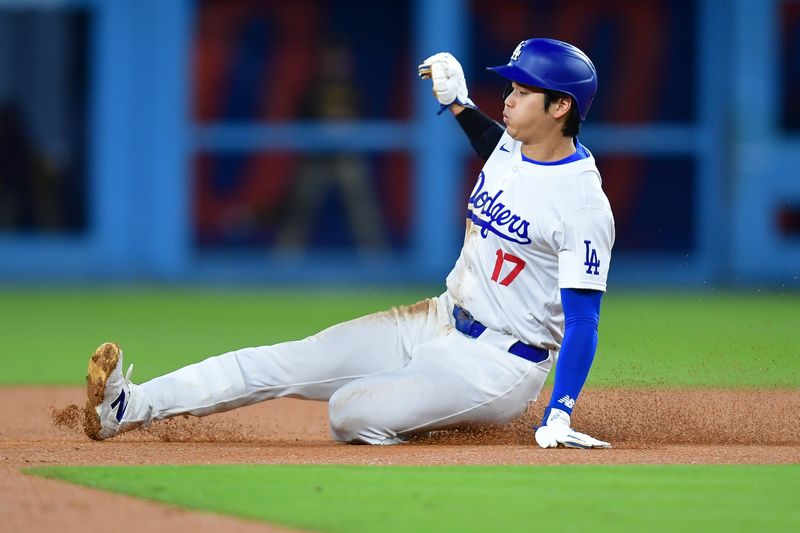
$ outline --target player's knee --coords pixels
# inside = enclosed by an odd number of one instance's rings
[[[380,420],[380,415],[364,398],[357,389],[350,387],[345,387],[333,394],[329,402],[329,421],[331,433],[334,439],[340,442],[370,444],[393,444],[401,441],[395,433],[386,427],[385,421]]]
[[[345,393],[341,389],[333,394],[329,401],[329,421],[331,433],[334,439],[340,442],[355,443],[364,442],[361,437],[369,422],[365,418],[362,413],[362,409],[358,406],[358,402],[354,401],[352,395]]]

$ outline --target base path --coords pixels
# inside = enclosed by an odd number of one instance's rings
[[[88,440],[81,431],[82,388],[0,388],[0,523],[10,531],[91,531],[109,527],[115,530],[156,530],[187,528],[193,531],[287,531],[258,523],[184,510],[22,474],[24,467],[50,465],[261,463],[344,464],[605,464],[703,463],[728,464],[800,462],[800,390],[770,391],[589,390],[583,393],[574,421],[575,428],[612,443],[612,450],[542,450],[535,446],[531,427],[540,421],[549,391],[520,419],[506,426],[463,428],[434,433],[397,446],[352,446],[333,442],[327,430],[327,403],[278,400],[204,418],[176,418],[101,443]]]

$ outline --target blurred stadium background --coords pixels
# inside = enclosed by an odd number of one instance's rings
[[[609,286],[800,288],[800,0],[424,0],[385,3],[362,0],[4,0],[0,2],[0,281],[6,284],[52,282],[254,282],[441,283],[461,248],[464,203],[480,166],[454,120],[439,115],[428,83],[415,80],[418,61],[437,51],[450,50],[463,62],[472,97],[490,116],[500,117],[503,83],[482,67],[504,63],[519,41],[536,35],[574,42],[592,57],[599,71],[600,91],[580,139],[595,153],[617,220],[617,242]]]

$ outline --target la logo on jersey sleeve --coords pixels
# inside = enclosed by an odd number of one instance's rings
[[[564,238],[558,253],[559,273],[559,287],[564,288],[581,288],[605,290],[611,255],[611,249],[614,237],[612,224],[606,212],[596,209],[581,209],[569,212],[563,224]]]
[[[585,260],[583,265],[587,267],[586,274],[591,274],[599,276],[600,261],[599,261],[596,249],[591,247],[591,240],[584,240],[585,248]]]

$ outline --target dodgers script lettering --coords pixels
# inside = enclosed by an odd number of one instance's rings
[[[469,199],[469,205],[473,207],[468,216],[477,226],[481,227],[481,236],[487,238],[489,231],[508,241],[520,244],[528,244],[532,242],[528,234],[529,222],[523,219],[500,201],[504,191],[502,189],[493,194],[484,190],[485,182],[485,173],[481,171],[475,188]]]

